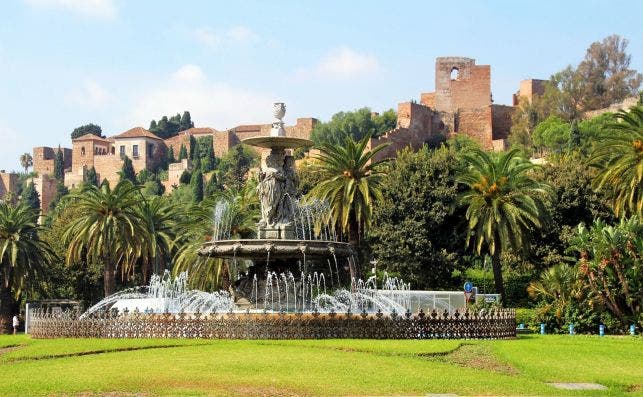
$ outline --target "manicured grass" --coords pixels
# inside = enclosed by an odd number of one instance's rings
[[[35,340],[22,336],[0,336],[0,346],[24,345],[18,348],[5,349],[0,356],[0,395],[37,395],[95,393],[166,395],[386,395],[394,394],[419,395],[430,393],[455,393],[461,395],[567,395],[579,396],[606,395],[643,395],[643,339],[629,337],[531,336],[505,341],[471,341],[309,340],[287,341],[165,340],[161,339],[119,340],[79,339]],[[567,391],[555,389],[545,383],[555,381],[600,383],[610,387],[608,391]]]

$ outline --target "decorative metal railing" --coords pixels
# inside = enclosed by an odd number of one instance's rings
[[[106,312],[90,318],[79,319],[77,313],[68,312],[53,314],[45,312],[37,312],[32,315],[30,330],[33,338],[84,337],[107,338],[201,338],[224,339],[316,339],[339,338],[374,339],[489,339],[511,338],[516,336],[515,309],[494,309],[486,312],[474,313],[467,311],[450,313],[433,311],[427,314],[421,311],[415,314],[408,312],[401,315],[394,312],[389,314],[379,313],[265,313],[235,312],[210,314],[188,313],[170,314],[118,313]]]

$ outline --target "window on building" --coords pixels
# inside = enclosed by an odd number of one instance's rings
[[[139,150],[138,145],[133,145],[133,149],[132,154],[133,158],[138,158],[139,156]]]
[[[152,144],[148,144],[148,152],[147,154],[148,158],[152,156],[153,156],[154,152],[154,145]]]
[[[125,156],[125,146],[123,145],[122,144],[119,148],[119,152],[120,156]]]
[[[115,153],[115,148],[113,147],[111,147],[111,154],[114,155]]]
[[[81,156],[84,156],[85,154],[85,150],[84,146],[82,147],[81,148]]]
[[[451,71],[451,72],[450,76],[451,80],[458,80],[459,76],[459,69],[455,67],[453,67]]]

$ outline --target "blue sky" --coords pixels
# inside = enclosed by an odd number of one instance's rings
[[[633,68],[643,71],[643,2],[565,1],[462,1],[458,2],[408,1],[258,1],[32,0],[4,0],[0,6],[3,16],[0,26],[0,169],[19,169],[18,156],[36,146],[70,146],[69,133],[77,126],[91,122],[101,125],[105,134],[112,135],[135,126],[148,127],[151,119],[189,109],[196,125],[224,129],[243,123],[271,122],[271,102],[283,100],[288,106],[285,122],[292,123],[295,118],[312,116],[326,121],[334,112],[368,106],[379,112],[434,89],[434,61],[437,56],[467,56],[492,67],[492,90],[495,102],[508,105],[522,78],[545,78],[569,64],[577,65],[589,44],[615,32],[628,39]]]

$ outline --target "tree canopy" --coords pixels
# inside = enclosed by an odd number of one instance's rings
[[[184,111],[183,115],[177,114],[168,118],[168,116],[164,116],[157,122],[156,120],[152,120],[150,124],[149,131],[155,134],[161,138],[166,139],[175,136],[180,132],[194,127],[189,111]]]
[[[357,141],[361,140],[365,136],[377,137],[390,130],[395,128],[397,121],[397,115],[392,109],[379,114],[373,113],[370,108],[365,107],[354,111],[336,113],[332,116],[330,121],[317,123],[314,128],[311,135],[311,139],[317,147],[323,144],[341,145],[348,136]]]
[[[71,134],[71,139],[73,140],[78,138],[89,133],[100,137],[102,134],[102,128],[98,125],[91,123],[84,125],[80,126],[74,129]]]

